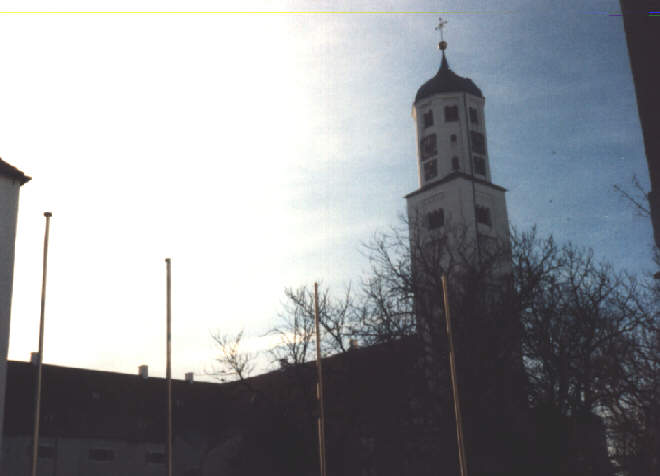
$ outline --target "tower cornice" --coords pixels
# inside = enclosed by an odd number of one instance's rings
[[[428,183],[422,187],[404,196],[406,199],[432,189],[438,186],[461,178],[482,185],[486,186],[498,191],[507,192],[506,188],[500,186],[459,171],[451,173],[439,180]]]

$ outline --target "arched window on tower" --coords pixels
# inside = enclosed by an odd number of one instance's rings
[[[451,162],[452,170],[454,171],[458,171],[460,167],[459,165],[459,161],[458,157],[454,156],[453,158],[452,156]]]

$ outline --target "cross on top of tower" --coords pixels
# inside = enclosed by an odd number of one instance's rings
[[[444,50],[445,50],[447,46],[447,42],[445,40],[444,42],[443,33],[444,26],[447,24],[447,20],[443,20],[440,16],[438,24],[435,29],[436,31],[440,31],[441,40],[438,45],[439,49],[443,51],[443,56],[444,54]]]
[[[415,104],[422,99],[430,97],[436,94],[451,92],[467,92],[477,97],[484,98],[481,90],[468,78],[461,77],[454,73],[449,67],[445,54],[447,43],[443,37],[443,31],[447,21],[439,17],[436,30],[440,32],[441,40],[439,43],[439,48],[442,53],[440,68],[435,76],[422,85],[419,89],[415,98]]]

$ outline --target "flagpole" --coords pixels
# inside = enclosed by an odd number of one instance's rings
[[[447,280],[446,275],[442,275],[442,281],[443,297],[446,322],[446,326],[449,344],[450,372],[453,395],[458,444],[460,473],[461,476],[468,476],[467,462],[466,458],[464,442],[462,415],[460,405],[459,394],[455,363],[455,353],[449,304],[447,288]]]
[[[36,476],[37,472],[37,467],[39,440],[40,409],[41,397],[43,342],[46,291],[48,243],[50,219],[52,216],[52,212],[43,212],[46,219],[43,250],[42,285],[41,296],[40,320],[39,337],[39,345],[37,361],[37,373],[35,395],[34,422],[32,452],[32,465],[31,472],[32,476]]]
[[[326,470],[325,425],[324,404],[323,379],[321,356],[319,316],[318,299],[318,284],[314,282],[314,308],[316,339],[316,350],[317,372],[318,379],[317,386],[317,398],[319,402],[319,415],[318,422],[319,444],[320,472],[320,476],[326,476]]]
[[[171,259],[166,257],[166,346],[166,372],[168,412],[167,419],[167,472],[168,476],[172,476],[172,464],[173,460],[172,451],[172,392],[171,369]]]

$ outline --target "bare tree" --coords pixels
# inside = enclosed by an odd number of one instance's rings
[[[398,229],[377,235],[362,248],[371,266],[356,292],[349,285],[336,299],[326,287],[320,287],[319,312],[323,335],[322,348],[326,356],[351,350],[351,340],[362,345],[391,344],[430,335],[419,348],[430,347],[438,365],[425,371],[440,383],[436,393],[448,395],[449,380],[442,363],[447,361],[443,311],[441,304],[441,275],[450,275],[450,295],[455,323],[459,371],[468,406],[481,417],[501,418],[508,401],[519,398],[501,389],[509,388],[524,392],[520,407],[552,408],[557,415],[570,418],[582,415],[604,418],[623,464],[657,468],[650,455],[657,448],[659,383],[658,286],[654,283],[615,271],[611,266],[598,262],[590,251],[568,244],[559,246],[552,237],[540,238],[535,229],[522,233],[512,230],[510,243],[480,236],[477,243],[468,239],[467,229],[447,225],[442,233],[424,234]],[[306,364],[314,358],[314,307],[312,286],[285,289],[285,304],[270,334],[278,336],[281,343],[269,352],[276,362],[283,360],[292,365],[286,373],[310,419],[314,416],[313,367]],[[240,353],[240,335],[236,338],[216,338],[223,362],[240,380],[249,375],[249,359]],[[360,412],[336,396],[346,414],[335,414],[334,419],[353,418]],[[416,366],[408,363],[392,373],[405,381]],[[350,369],[334,368],[334,379],[353,379]],[[410,402],[432,401],[414,392],[406,396]],[[472,420],[475,435],[483,434],[483,420]],[[486,450],[493,438],[483,437]],[[629,469],[629,475],[647,474]],[[394,370],[398,361],[388,362]]]
[[[660,462],[658,456],[660,452],[660,333],[659,306],[660,296],[657,279],[646,284],[644,293],[639,296],[637,307],[649,317],[635,332],[633,341],[625,353],[619,356],[625,371],[615,387],[611,388],[611,401],[607,408],[612,444],[616,460],[623,473],[632,476],[648,476],[657,474],[660,470]]]
[[[243,381],[250,376],[256,366],[256,359],[257,355],[243,350],[241,344],[243,337],[244,331],[241,331],[234,335],[224,334],[218,331],[211,333],[211,337],[218,347],[220,354],[216,359],[216,363],[220,366],[210,372],[210,375],[216,377],[219,381],[234,380],[239,380]]]
[[[627,201],[634,206],[639,216],[647,218],[650,218],[650,204],[648,198],[648,194],[640,183],[637,177],[634,174],[632,178],[632,183],[634,190],[633,192],[629,192],[619,185],[614,185],[613,188]]]
[[[559,246],[550,238],[540,239],[533,230],[526,233],[513,233],[514,281],[523,324],[523,353],[529,381],[529,398],[531,406],[551,408],[560,415],[571,416],[593,415],[603,418],[609,434],[610,445],[615,451],[615,459],[621,469],[632,468],[640,464],[648,468],[650,464],[649,447],[654,445],[657,451],[658,403],[660,397],[657,295],[653,291],[656,284],[646,278],[639,278],[615,271],[609,264],[596,262],[592,251],[578,248],[570,244]],[[627,474],[657,474],[631,471]]]
[[[393,227],[390,233],[376,233],[369,243],[363,244],[363,251],[370,264],[369,273],[362,280],[362,292],[357,309],[357,319],[352,328],[355,339],[366,345],[386,342],[415,334],[416,326],[413,304],[414,288],[411,266],[410,248],[407,231]]]
[[[272,349],[271,353],[276,360],[285,359],[295,364],[300,364],[315,358],[314,353],[315,334],[314,297],[313,286],[302,286],[296,289],[286,288],[284,292],[286,299],[276,325],[269,331],[270,335],[279,336],[280,344]],[[322,328],[322,348],[326,354],[345,352],[348,348],[352,337],[351,325],[355,320],[355,310],[350,284],[345,290],[341,299],[331,297],[329,289],[320,284],[319,289],[319,321]]]
[[[311,359],[313,354],[314,324],[313,297],[308,288],[304,287],[295,290],[285,289],[286,300],[283,306],[283,311],[279,314],[278,321],[268,334],[277,336],[280,342],[270,351],[275,361],[284,360],[293,364],[302,364]]]

